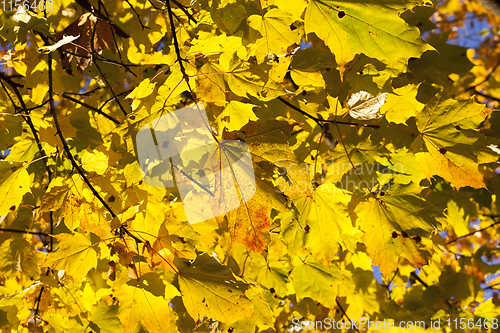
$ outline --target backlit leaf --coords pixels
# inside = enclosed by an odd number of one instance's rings
[[[64,270],[66,274],[76,279],[80,279],[86,276],[89,270],[96,267],[97,263],[97,258],[96,251],[92,248],[92,244],[86,237],[79,233],[75,233],[74,235],[68,234],[62,234],[54,236],[58,241],[59,245],[55,252],[48,254],[46,259],[44,265],[56,270]]]
[[[305,28],[307,33],[312,32],[325,41],[335,55],[337,62],[341,64],[346,63],[353,59],[356,53],[363,53],[370,57],[376,58],[388,64],[396,62],[398,58],[408,59],[412,57],[419,57],[424,51],[432,48],[423,42],[417,28],[409,26],[398,14],[413,5],[409,2],[389,1],[381,3],[374,1],[367,2],[353,1],[316,0],[309,2],[305,15]],[[389,44],[396,53],[386,52]]]
[[[333,309],[336,305],[336,299],[338,291],[338,284],[341,278],[338,269],[334,266],[327,267],[309,259],[311,258],[301,258],[299,255],[296,259],[295,267],[291,275],[294,283],[294,287],[298,298],[301,299],[305,297],[309,297],[320,303]]]
[[[26,169],[20,163],[16,163],[1,161],[0,164],[0,193],[2,194],[0,197],[0,215],[4,215],[17,209],[22,200],[23,196],[30,191],[30,186],[31,184],[29,175]]]
[[[476,103],[471,100],[465,101],[446,100],[436,97],[421,111],[417,113],[417,125],[428,152],[417,154],[417,158],[428,178],[435,173],[451,182],[456,187],[471,186],[475,188],[485,187],[482,174],[478,171],[478,164],[493,162],[498,159],[498,155],[486,147],[488,140],[482,133],[477,132],[476,128],[491,111],[485,107]]]
[[[117,315],[123,325],[125,333],[132,332],[139,323],[150,332],[160,333],[169,332],[172,318],[172,311],[168,301],[180,293],[171,285],[166,285],[156,273],[146,273],[136,280],[130,280],[116,291],[115,295],[119,300],[119,307]]]
[[[237,280],[229,268],[220,264],[216,259],[212,258],[206,254],[202,254],[190,266],[183,269],[179,272],[179,284],[184,304],[191,317],[198,323],[204,315],[228,323],[233,323],[241,319],[254,316],[252,304],[245,294],[245,292],[250,286]]]
[[[380,110],[381,106],[384,104],[388,94],[386,93],[382,93],[374,96],[365,91],[361,91],[351,95],[346,104],[347,108],[349,109],[349,113],[353,118],[358,119],[364,120],[377,119],[382,117]]]
[[[382,273],[387,275],[397,267],[399,258],[405,258],[416,267],[420,267],[426,264],[430,257],[430,250],[426,244],[422,243],[422,239],[429,236],[431,232],[437,229],[438,223],[435,218],[438,214],[433,212],[431,207],[424,209],[424,200],[416,196],[421,188],[417,185],[411,183],[407,185],[393,184],[382,197],[369,195],[367,199],[358,204],[355,211],[359,219],[358,223],[364,232],[363,240],[367,247],[367,251],[373,261],[373,265],[379,265]]]

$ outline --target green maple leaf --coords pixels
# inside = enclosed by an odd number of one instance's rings
[[[418,57],[425,51],[433,48],[429,45],[423,42],[418,29],[407,24],[398,14],[415,5],[417,1],[402,2],[398,1],[385,1],[381,3],[376,1],[350,1],[314,0],[309,3],[305,15],[305,27],[306,33],[312,32],[325,41],[335,55],[337,63],[344,64],[352,60],[357,53],[363,53],[369,57],[376,58],[387,64],[392,64],[397,62],[399,58],[408,59],[412,57]],[[389,48],[395,52],[388,52]]]

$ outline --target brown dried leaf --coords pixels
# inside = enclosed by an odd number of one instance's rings
[[[75,56],[77,60],[77,69],[81,74],[90,63],[92,58],[92,50],[98,54],[102,53],[103,49],[108,49],[115,53],[112,28],[109,22],[100,19],[92,13],[85,13],[76,21],[71,24],[62,31],[57,34],[56,38],[56,42],[60,41],[66,36],[81,36],[73,42],[62,46],[59,49],[63,66],[67,73],[72,75],[71,61]],[[93,40],[93,50],[91,43]]]

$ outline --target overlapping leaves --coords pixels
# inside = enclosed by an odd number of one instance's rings
[[[293,327],[292,318],[354,320],[360,317],[406,319],[415,307],[425,320],[452,309],[466,308],[481,300],[479,281],[496,269],[483,261],[498,254],[487,241],[499,237],[487,224],[496,213],[490,192],[473,190],[486,187],[498,194],[498,183],[490,163],[498,161],[497,141],[489,136],[497,123],[491,110],[470,100],[459,101],[450,97],[443,85],[471,67],[468,61],[457,67],[440,64],[436,59],[463,58],[460,47],[448,48],[434,35],[425,43],[419,31],[431,10],[429,1],[336,1],[332,0],[243,2],[202,0],[187,8],[187,1],[172,1],[167,9],[161,2],[128,3],[123,7],[106,1],[82,14],[58,2],[56,12],[37,15],[23,11],[3,16],[1,35],[13,48],[3,56],[8,75],[1,74],[0,135],[2,153],[10,156],[0,163],[0,222],[5,231],[30,231],[23,238],[1,233],[0,330],[18,330],[43,326],[53,331],[150,332],[234,331],[239,332],[282,331]],[[238,146],[248,145],[252,161],[245,166],[256,179],[253,198],[244,198],[242,188],[252,182],[239,178],[233,166],[230,183],[212,188],[216,200],[202,208],[218,211],[236,202],[241,205],[207,221],[189,225],[185,205],[204,205],[204,201],[182,196],[183,184],[192,191],[191,174],[187,168],[175,187],[155,187],[145,181],[138,159],[137,130],[158,116],[202,101],[207,112],[209,138],[216,142],[216,148],[195,162],[235,165],[241,157]],[[458,260],[446,256],[447,246],[439,235],[470,237],[469,217],[486,210],[479,223],[486,242],[451,249],[480,249]],[[476,306],[476,316],[492,318],[500,313],[495,301]],[[378,285],[370,269],[378,265],[385,281]],[[353,97],[362,95],[379,97],[368,103],[354,103]],[[200,131],[190,121],[187,133],[195,139]],[[238,189],[230,199],[224,191],[231,185]],[[451,288],[455,280],[463,287],[458,293]],[[214,173],[214,184],[224,184],[221,176]],[[409,286],[416,278],[423,287]],[[59,32],[53,41],[51,25]],[[235,140],[233,147],[222,140]],[[437,55],[431,44],[442,51]]]

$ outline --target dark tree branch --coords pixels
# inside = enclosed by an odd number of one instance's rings
[[[15,229],[7,228],[0,228],[0,232],[7,232],[16,233],[27,234],[44,236],[49,237],[50,235],[46,233],[44,233],[40,231],[28,231]]]
[[[500,285],[500,283],[496,283],[492,285],[488,285],[490,286],[484,288],[483,290],[494,289],[498,289],[494,287],[496,287]]]
[[[94,65],[95,65],[99,72],[101,77],[105,82],[105,83],[111,92],[113,96],[114,96],[119,107],[125,116],[127,116],[127,114],[124,108],[121,104],[116,95],[111,85],[104,74],[100,67],[96,61],[94,61]],[[97,54],[94,47],[94,41],[95,37],[98,23],[99,25],[99,21],[98,20],[95,26],[94,26],[91,40],[92,58],[94,60],[94,55]]]
[[[186,7],[176,0],[170,0],[171,1],[186,14],[189,20],[193,21],[194,24],[198,23],[196,19],[194,18],[192,14],[190,14]],[[169,0],[158,0],[161,2],[165,5],[167,5],[167,9],[170,6],[169,1]],[[158,9],[152,2],[151,0],[149,0],[149,1],[154,8]]]
[[[102,110],[106,104],[115,99],[116,97],[114,97],[114,96],[110,98],[105,101],[104,102],[99,108],[99,110]],[[134,90],[132,89],[125,91],[117,94],[116,96],[121,96],[129,93]]]
[[[0,72],[0,78],[10,85],[20,103],[21,107],[17,106],[17,105],[12,98],[6,88],[2,83],[2,86],[8,96],[16,111],[16,114],[20,110],[28,113],[30,109],[27,107],[18,88],[19,88],[19,84],[14,82],[9,79],[5,79],[5,75]],[[50,169],[47,165],[45,157],[47,156],[42,146],[36,130],[32,121],[30,118],[23,115],[24,120],[28,125],[35,139],[37,146],[42,158],[49,177],[49,183],[52,178],[52,173]],[[23,85],[20,86],[23,87]]]
[[[117,124],[121,123],[119,121],[103,112],[102,110],[80,101],[77,99],[70,96],[70,94],[75,95],[87,95],[101,88],[100,87],[88,92],[83,94],[63,93],[62,97],[83,106],[102,115],[103,116]],[[11,80],[2,73],[0,71],[0,78],[10,85],[11,87],[22,88],[25,86],[15,82]],[[40,105],[32,108],[27,108],[24,104],[24,107],[21,107],[21,110],[26,111],[30,111],[39,108],[43,106],[49,102],[49,99]],[[17,99],[21,98],[20,93],[16,93]],[[13,101],[11,102],[16,104]],[[28,125],[29,123],[27,119]],[[34,138],[37,139],[37,137]]]
[[[103,14],[98,11],[95,11],[91,4],[88,0],[76,0],[77,3],[83,8],[89,12],[93,13],[100,18],[106,21],[112,26],[115,31],[117,35],[123,38],[127,38],[131,37],[113,22],[107,19]]]
[[[110,120],[116,124],[120,124],[120,122],[111,116],[103,112],[102,110],[88,104],[80,101],[77,99],[67,95],[67,93],[63,93],[62,97],[73,102],[74,102],[87,108],[98,113],[106,118]]]
[[[500,99],[498,98],[496,98],[492,96],[481,92],[476,90],[474,90],[474,93],[481,96],[494,101],[500,102]]]
[[[77,93],[65,92],[66,95],[84,96],[88,96],[95,92],[96,91],[102,89],[101,87],[96,87],[98,88],[95,88],[90,91],[88,91],[84,93]]]
[[[48,58],[49,66],[48,70],[49,82],[49,107],[51,115],[52,115],[57,132],[57,134],[63,146],[65,152],[73,167],[81,177],[96,198],[97,198],[110,214],[112,218],[116,218],[116,214],[114,212],[90,182],[85,174],[84,170],[78,165],[73,155],[72,154],[61,130],[58,120],[54,103],[53,81],[52,64],[52,53],[49,53]],[[134,239],[138,243],[143,242],[132,234],[123,226],[119,228],[125,233]],[[36,308],[38,309],[38,307],[43,289],[40,293]],[[49,43],[46,37],[42,35],[42,39],[43,38],[46,45]],[[52,231],[52,225],[51,228]]]
[[[342,307],[339,301],[338,302],[338,298],[336,298],[336,303],[339,308],[344,316],[348,319],[351,324],[351,328],[354,327],[356,331],[357,332],[359,333],[359,331],[356,325],[354,325],[352,321],[346,313],[344,309]]]
[[[421,283],[425,288],[428,288],[428,284],[423,281],[415,272],[413,272],[409,275],[412,277],[417,281]]]
[[[127,113],[122,105],[118,99],[118,97],[115,93],[112,87],[106,77],[97,63],[96,61],[94,64],[98,70],[100,74],[103,79],[114,97],[114,98],[120,109],[125,116],[127,116]]]
[[[24,85],[16,82],[11,79],[11,77],[6,75],[2,72],[0,72],[0,79],[1,79],[7,83],[13,88],[24,88]]]
[[[286,105],[294,110],[307,117],[313,120],[322,128],[323,128],[323,125],[322,120],[311,115],[304,111],[287,101],[283,98],[282,97],[278,97],[279,100]]]
[[[137,12],[133,6],[129,1],[130,0],[125,0],[125,2],[129,5],[136,16],[141,26],[142,30],[146,29],[150,29],[150,28],[144,25],[141,19],[139,14]]]
[[[66,154],[74,168],[82,178],[92,192],[95,197],[99,200],[108,211],[114,219],[116,215],[111,208],[92,185],[86,176],[84,172],[75,160],[62,133],[57,116],[55,108],[53,96],[52,75],[52,68],[51,63],[52,57],[50,52],[49,55],[49,104],[50,112],[53,118],[56,129],[64,150]]]
[[[171,29],[171,30],[173,37],[173,41],[176,54],[183,77],[187,84],[191,92],[191,88],[189,85],[189,77],[186,72],[183,62],[184,60],[181,56],[179,43],[177,38],[172,8],[171,7],[170,0],[166,0],[166,4],[168,12]]]
[[[352,122],[339,121],[335,120],[326,120],[315,117],[312,115],[302,110],[298,107],[285,100],[284,98],[280,97],[278,97],[279,100],[286,105],[300,113],[305,116],[313,120],[322,128],[323,128],[323,123],[341,124],[345,125],[360,126],[373,128],[377,129],[381,126],[377,124],[368,124]]]

